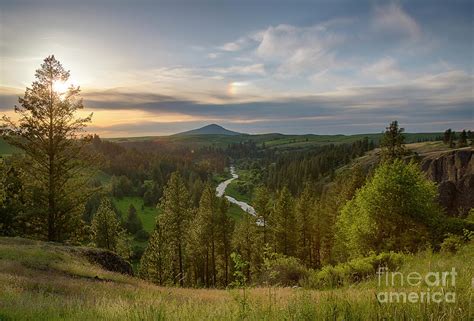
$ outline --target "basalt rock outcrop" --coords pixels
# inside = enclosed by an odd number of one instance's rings
[[[445,208],[448,214],[454,216],[464,216],[470,208],[474,207],[474,151],[471,147],[425,157],[421,162],[422,170],[427,173],[427,177],[438,184],[439,200],[441,206]]]
[[[95,263],[99,265],[103,268],[107,270],[124,274],[133,275],[133,271],[132,267],[129,262],[126,261],[122,258],[116,254],[112,252],[104,250],[91,248],[84,248],[81,252],[90,262]]]

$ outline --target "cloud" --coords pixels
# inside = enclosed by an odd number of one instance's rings
[[[327,26],[318,25],[307,27],[297,27],[283,24],[275,27],[271,26],[260,33],[261,40],[256,50],[257,55],[266,62],[277,65],[276,72],[280,75],[292,75],[301,74],[310,71],[316,71],[324,69],[334,65],[334,56],[333,49],[344,40],[344,37],[328,30]]]
[[[422,33],[421,29],[417,22],[402,9],[400,5],[393,3],[383,6],[376,6],[372,22],[372,26],[375,31],[384,33],[395,36],[407,37],[412,40],[416,40],[420,38]]]
[[[361,74],[366,77],[374,78],[379,81],[382,82],[397,81],[406,80],[408,76],[406,73],[400,70],[396,60],[391,57],[385,57],[380,59],[372,64],[365,67],[361,69]]]
[[[221,74],[229,74],[250,75],[258,75],[262,76],[265,75],[265,69],[263,64],[260,63],[249,65],[234,66],[209,69],[212,71]]]

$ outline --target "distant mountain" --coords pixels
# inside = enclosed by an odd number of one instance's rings
[[[176,134],[174,135],[177,136],[184,136],[203,135],[226,135],[230,136],[241,135],[241,133],[236,132],[228,130],[216,124],[211,124],[205,126],[201,128],[188,131]]]

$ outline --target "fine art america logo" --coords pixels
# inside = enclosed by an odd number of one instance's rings
[[[456,284],[456,279],[457,273],[454,267],[450,271],[440,272],[430,272],[423,274],[416,272],[411,272],[407,274],[400,272],[389,272],[387,268],[381,267],[377,270],[378,278],[378,287],[386,286],[387,290],[377,293],[377,298],[380,303],[456,303],[456,292],[454,291]],[[410,290],[397,291],[397,288],[404,288]],[[412,290],[409,288],[418,288]]]

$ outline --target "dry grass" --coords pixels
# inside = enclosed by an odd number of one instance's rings
[[[188,289],[159,287],[135,278],[107,271],[89,263],[64,247],[19,239],[0,238],[0,320],[241,320],[368,320],[372,319],[413,320],[455,320],[472,319],[470,278],[473,272],[470,262],[474,261],[473,246],[468,247],[460,254],[447,258],[429,254],[414,258],[406,267],[423,272],[432,269],[444,269],[453,264],[462,276],[459,283],[459,300],[455,305],[393,304],[378,304],[374,297],[377,289],[375,280],[344,288],[324,291],[287,288],[253,288],[247,290],[245,302],[242,290]]]

